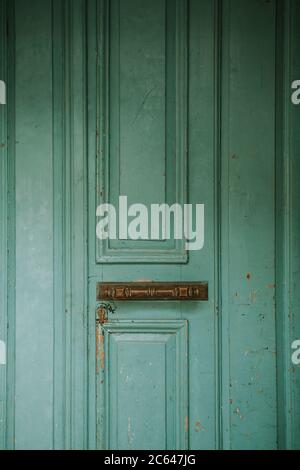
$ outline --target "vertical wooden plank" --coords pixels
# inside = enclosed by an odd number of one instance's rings
[[[300,254],[300,187],[299,183],[300,167],[299,150],[300,152],[300,137],[299,133],[300,117],[300,107],[291,106],[290,133],[290,151],[289,184],[290,204],[284,206],[289,208],[289,219],[290,233],[289,246],[290,266],[287,284],[289,286],[290,298],[290,303],[289,308],[285,313],[290,322],[289,326],[290,340],[292,342],[300,339],[300,317],[299,313],[300,303],[300,294],[299,290],[300,280],[299,258]],[[290,444],[292,449],[300,449],[300,369],[294,365],[289,368],[287,363],[291,390],[291,440]],[[298,1],[294,0],[291,3],[290,17],[291,21],[291,47],[289,55],[291,61],[290,76],[291,81],[300,79],[300,62],[298,53],[300,37],[300,6]],[[285,144],[288,145],[288,136]],[[288,189],[287,187],[285,193],[287,195]],[[290,410],[286,410],[287,415]]]
[[[85,61],[86,43],[86,2],[82,0],[67,0],[65,14],[65,42],[66,46],[65,77],[65,173],[64,233],[65,237],[65,291],[66,305],[65,309],[66,319],[66,424],[66,448],[77,449],[85,449],[87,445],[87,411],[88,407],[87,394],[87,329],[86,322],[87,294],[87,268],[86,264],[87,252],[87,202],[86,193],[87,189],[86,132],[86,65]]]
[[[64,48],[65,19],[64,15],[65,11],[64,7],[65,3],[59,0],[52,0],[52,33],[53,37],[52,50],[53,107],[52,111],[53,131],[53,224],[54,228],[53,239],[53,257],[54,283],[53,287],[54,319],[53,324],[54,328],[53,337],[53,449],[64,449],[66,444],[66,429],[68,425],[66,418],[66,379],[65,372],[66,330],[65,297],[65,264],[64,218],[64,204],[65,200],[64,191],[65,164],[64,117],[65,100],[64,77],[64,63],[65,59]]]
[[[17,245],[17,312],[17,386],[16,403],[17,409],[16,448],[85,448],[87,437],[86,399],[87,381],[86,373],[87,361],[85,314],[87,280],[85,263],[86,257],[86,221],[87,207],[85,198],[86,184],[85,117],[85,2],[81,0],[71,2],[47,1],[38,4],[33,0],[30,8],[24,13],[25,5],[21,2],[16,2],[17,78],[16,112],[17,120],[17,226],[18,232]],[[26,432],[26,426],[32,426],[32,415],[36,420],[33,432]],[[27,360],[33,365],[30,369],[24,365]],[[35,397],[35,402],[31,401],[32,389]]]
[[[0,165],[0,202],[0,218],[1,222],[0,239],[0,263],[1,267],[0,282],[1,289],[0,298],[0,338],[3,342],[6,363],[0,366],[1,379],[0,384],[1,417],[0,432],[0,448],[13,449],[14,445],[15,390],[15,294],[15,201],[14,190],[15,186],[14,159],[14,143],[15,137],[14,118],[14,90],[15,86],[14,73],[14,2],[9,2],[2,0],[0,6],[1,15],[0,20],[0,74],[6,85],[6,104],[0,106],[0,154],[1,158]]]
[[[7,368],[6,372],[7,376],[6,417],[6,449],[13,449],[15,445],[15,321],[15,285],[16,279],[15,266],[16,262],[15,245],[15,239],[16,235],[15,226],[15,2],[6,1],[7,15],[7,43],[9,46],[7,49],[7,80],[9,84],[7,87],[7,103],[6,107],[7,117],[7,184],[8,191],[7,198],[7,304],[7,318],[8,322],[7,343]]]
[[[6,105],[2,104],[0,106],[0,222],[0,264],[1,268],[0,273],[0,340],[1,344],[0,367],[0,449],[5,449],[6,445],[6,370],[7,326],[7,237],[7,203],[8,205],[7,196],[8,189],[7,187],[8,179],[7,156],[7,118]],[[6,6],[6,1],[1,0],[0,5],[0,80],[7,84],[7,44],[6,39],[7,35],[6,24],[7,15]]]
[[[224,447],[236,449],[274,449],[277,444],[276,420],[275,303],[274,299],[275,277],[275,128],[275,2],[250,2],[246,0],[224,0],[223,22],[222,147],[222,235],[223,327],[223,420]]]
[[[95,174],[97,150],[96,139],[97,131],[95,127],[98,111],[98,105],[93,98],[94,89],[97,85],[97,67],[99,66],[98,49],[99,36],[96,34],[98,21],[97,14],[97,4],[96,0],[90,0],[87,5],[87,23],[88,27],[87,38],[87,98],[88,102],[87,115],[87,135],[88,189],[88,275],[88,317],[87,321],[88,329],[88,348],[89,352],[88,369],[88,427],[89,431],[88,436],[88,449],[97,449],[97,432],[102,423],[97,421],[97,416],[103,415],[104,411],[101,407],[101,403],[97,402],[97,380],[104,380],[104,371],[100,369],[96,363],[97,359],[96,346],[100,348],[101,333],[100,326],[96,326],[96,304],[95,300],[96,284],[97,281],[103,280],[103,271],[101,266],[96,277],[95,273],[96,239],[95,234],[96,228],[95,224],[96,204],[96,179]],[[101,442],[99,448],[104,448],[103,442]]]
[[[53,440],[53,271],[53,189],[52,66],[52,5],[50,0],[31,0],[29,9],[27,2],[16,0],[16,237],[16,384],[15,395],[16,405],[15,448],[51,449]]]
[[[190,379],[189,398],[190,402],[189,427],[190,449],[214,449],[220,447],[219,411],[219,384],[218,379],[220,363],[219,359],[218,314],[218,270],[219,243],[218,239],[219,215],[218,177],[219,169],[219,45],[220,38],[219,17],[219,0],[190,0],[189,19],[189,127],[188,177],[189,181],[188,196],[189,203],[196,204],[205,203],[205,242],[203,250],[189,252],[189,263],[181,268],[180,276],[182,280],[193,279],[205,279],[209,281],[209,301],[200,305],[181,305],[181,316],[189,320],[189,363]]]
[[[300,377],[299,368],[291,362],[292,351],[291,346],[294,341],[300,339],[300,324],[299,313],[300,298],[298,286],[300,279],[299,265],[300,227],[299,215],[300,211],[299,184],[300,165],[299,156],[300,142],[298,129],[299,125],[299,106],[293,105],[291,101],[291,83],[300,78],[300,63],[297,52],[300,35],[299,17],[300,13],[299,2],[293,0],[284,2],[278,2],[278,25],[280,41],[278,45],[277,128],[277,186],[278,190],[277,199],[277,280],[277,307],[278,375],[278,421],[279,447],[285,449],[300,449]]]
[[[87,199],[86,195],[87,187],[86,174],[87,170],[86,151],[86,67],[85,59],[86,45],[86,2],[82,0],[72,1],[73,9],[73,62],[72,75],[73,79],[72,96],[72,150],[73,154],[72,183],[72,248],[72,313],[73,317],[72,324],[72,385],[73,393],[72,414],[73,418],[72,427],[72,449],[86,449],[88,433],[87,428],[87,332],[86,324],[87,293],[87,268],[86,264],[87,250]]]

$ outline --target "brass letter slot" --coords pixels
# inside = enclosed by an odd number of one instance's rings
[[[97,283],[97,301],[109,300],[112,301],[143,301],[148,300],[155,301],[208,301],[208,282],[192,282],[188,283],[182,282],[174,283],[176,282],[134,282],[122,283],[115,282],[111,283]]]

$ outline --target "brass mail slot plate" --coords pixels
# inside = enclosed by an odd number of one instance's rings
[[[143,301],[147,300],[156,301],[208,301],[208,282],[146,282],[133,282],[123,283],[114,282],[112,283],[97,283],[97,301],[109,300],[112,301]]]

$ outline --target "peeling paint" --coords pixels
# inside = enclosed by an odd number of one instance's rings
[[[100,363],[101,369],[104,369],[105,367],[105,354],[103,350],[100,353]]]
[[[200,421],[197,421],[195,424],[195,432],[204,431],[206,431],[206,428],[202,425]]]
[[[239,407],[238,406],[234,412],[235,415],[236,413],[237,417],[238,415],[240,419],[243,420],[244,416],[243,416]]]
[[[127,427],[128,443],[131,444],[132,444],[134,438],[134,434],[132,430],[132,426],[131,419],[132,418],[128,417],[128,429]]]
[[[96,371],[98,374],[99,370],[99,359],[100,361],[100,368],[103,369],[105,368],[105,362],[104,343],[104,336],[102,331],[100,327],[99,326],[96,330]]]
[[[250,295],[250,301],[253,303],[255,303],[257,299],[257,293],[256,291],[252,291]]]
[[[185,432],[187,433],[189,429],[189,420],[188,416],[186,416],[185,421]]]

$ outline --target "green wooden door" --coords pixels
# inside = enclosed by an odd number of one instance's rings
[[[207,101],[205,113],[194,117],[199,123],[192,129],[188,123],[189,86],[188,81],[189,57],[188,2],[184,0],[114,0],[98,2],[98,12],[92,16],[98,19],[99,45],[98,83],[99,89],[99,136],[96,165],[96,207],[102,202],[110,202],[118,209],[120,195],[127,196],[128,206],[141,202],[150,210],[150,204],[164,204],[207,203],[206,250],[187,253],[184,240],[166,239],[96,241],[96,252],[93,243],[91,252],[98,264],[99,281],[210,281],[210,302],[148,301],[115,302],[116,311],[110,314],[107,323],[98,327],[97,342],[97,379],[98,447],[114,449],[185,449],[196,446],[196,440],[199,435],[208,447],[216,426],[216,382],[214,349],[216,320],[213,278],[214,262],[213,258],[214,226],[209,220],[214,195],[213,158],[213,126],[204,120],[213,114],[212,83],[203,97]],[[206,39],[210,52],[202,65],[212,73],[213,46],[212,36]],[[195,131],[200,133],[194,140],[194,149],[188,149],[188,135]],[[208,4],[201,21],[212,21],[212,11]],[[195,88],[191,99],[200,99]],[[194,27],[194,45],[197,40],[197,31]],[[194,69],[194,85],[197,79]]]
[[[300,447],[299,367],[291,363],[291,343],[300,338],[299,307],[299,108],[290,102],[291,83],[299,78],[300,0],[0,0],[0,79],[7,83],[7,102],[0,109],[0,448],[35,449],[175,449],[267,449]],[[119,195],[128,196],[128,204],[205,204],[204,248],[186,252],[185,240],[164,238],[156,240],[99,240],[96,235],[98,206],[106,202],[118,207]],[[209,282],[208,301],[119,301],[101,325],[97,321],[101,300],[96,297],[98,282]]]
[[[231,412],[232,435],[243,433],[250,438],[255,432],[257,446],[274,447],[276,424],[274,410],[276,387],[275,375],[274,282],[275,271],[274,260],[274,217],[275,151],[274,147],[275,79],[274,43],[275,12],[273,4],[261,2],[255,9],[251,2],[235,3],[235,9],[229,13],[228,2],[223,2],[224,12],[214,2],[177,0],[112,0],[95,2],[90,11],[90,50],[98,50],[96,63],[89,57],[90,126],[89,130],[90,180],[90,261],[93,271],[90,294],[94,306],[96,282],[165,281],[207,281],[210,285],[208,302],[163,301],[116,302],[105,323],[97,327],[96,341],[97,371],[97,448],[122,449],[182,449],[213,448],[219,445],[221,422],[220,388],[224,393],[224,413]],[[205,241],[203,250],[186,251],[184,240],[98,240],[95,236],[95,212],[100,203],[111,203],[118,210],[119,196],[127,196],[129,204],[205,204]],[[223,269],[223,316],[219,317],[221,297],[218,273]],[[257,411],[266,399],[269,403],[257,426]],[[219,181],[221,171],[228,184],[221,193]],[[230,338],[221,346],[220,338],[230,327]],[[221,15],[223,23],[223,58],[220,53]],[[229,365],[227,357],[235,354],[235,362]],[[225,365],[222,377],[219,368],[221,359]],[[226,441],[228,429],[224,427],[222,438]],[[217,124],[222,110],[222,130]],[[222,79],[222,89],[218,88],[218,79]],[[223,245],[222,259],[217,257]],[[220,161],[220,145],[224,153]],[[269,433],[262,432],[266,424]]]

